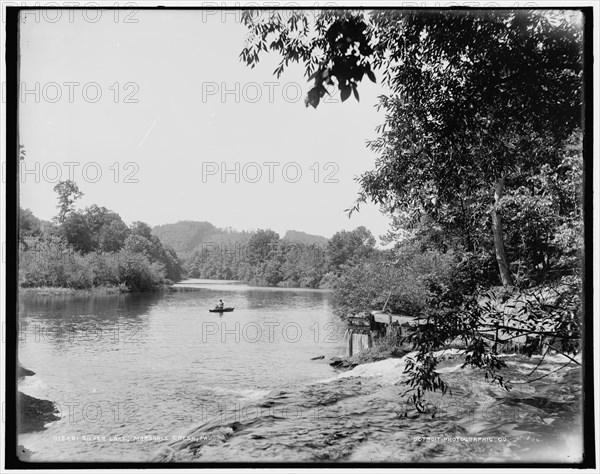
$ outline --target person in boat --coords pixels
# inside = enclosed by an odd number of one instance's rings
[[[218,310],[223,310],[224,308],[224,303],[222,299],[220,299],[218,304],[216,305],[215,309]]]

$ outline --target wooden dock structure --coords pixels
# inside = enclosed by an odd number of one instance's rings
[[[362,312],[348,317],[348,327],[346,339],[346,355],[351,356],[356,354],[367,348],[372,347],[375,340],[394,328],[398,331],[409,328],[415,327],[417,319],[414,317],[403,315],[393,314],[382,311],[374,310],[370,312]]]

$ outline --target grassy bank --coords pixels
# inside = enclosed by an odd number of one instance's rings
[[[25,295],[56,296],[80,296],[103,295],[116,295],[120,294],[133,293],[127,289],[124,285],[119,286],[101,286],[88,289],[80,289],[60,287],[23,287],[19,288],[19,295]],[[200,288],[184,287],[177,287],[170,285],[166,285],[155,290],[135,293],[178,292],[200,291]]]
[[[126,288],[115,286],[103,286],[87,289],[81,289],[58,287],[23,287],[19,288],[19,294],[22,295],[67,296],[74,295],[111,295],[125,293],[129,292]]]

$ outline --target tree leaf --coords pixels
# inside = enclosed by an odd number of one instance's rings
[[[370,80],[374,83],[376,83],[376,79],[375,75],[370,68],[371,67],[368,67],[365,72]]]
[[[351,92],[351,87],[349,86],[341,86],[340,84],[340,93],[342,102],[344,102],[350,96]]]

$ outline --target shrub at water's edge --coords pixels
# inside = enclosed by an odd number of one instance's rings
[[[55,296],[88,295],[115,295],[129,292],[125,286],[118,287],[104,286],[87,289],[79,289],[63,287],[51,287],[44,286],[40,287],[19,287],[19,295],[25,296],[26,295]]]
[[[119,215],[103,207],[93,205],[83,210],[74,210],[73,203],[82,195],[73,181],[58,183],[55,189],[59,195],[59,213],[52,223],[38,220],[29,210],[20,209],[19,230],[19,287],[24,288],[60,288],[79,291],[93,291],[101,294],[154,291],[164,288],[181,279],[182,269],[176,253],[171,249],[162,245],[161,241],[151,232],[151,228],[143,222],[135,222],[128,227]]]

